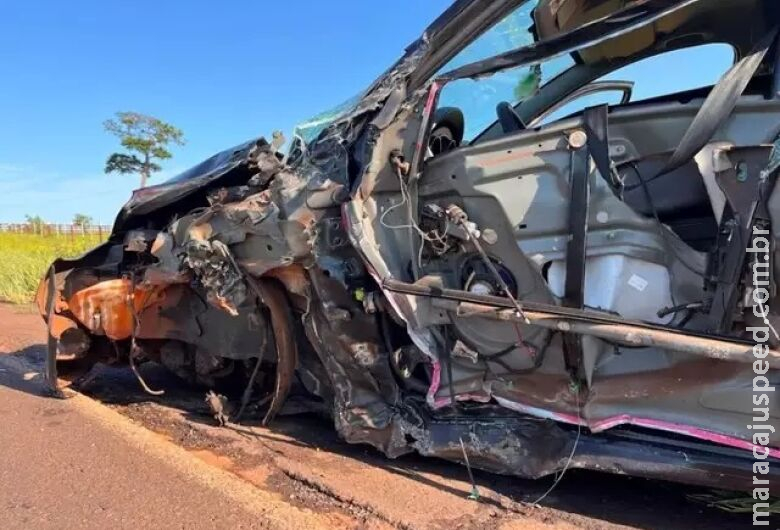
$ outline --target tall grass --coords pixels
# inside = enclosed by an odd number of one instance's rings
[[[26,303],[32,301],[40,279],[54,259],[58,257],[74,257],[95,246],[101,242],[101,236],[97,234],[76,234],[44,235],[9,233],[0,233],[0,301],[16,303]]]

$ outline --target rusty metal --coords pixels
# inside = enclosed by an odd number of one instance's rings
[[[136,324],[134,314],[138,314],[149,304],[157,300],[161,295],[163,289],[159,287],[146,287],[142,285],[133,285],[129,279],[122,278],[100,282],[77,292],[68,300],[67,305],[69,309],[79,322],[94,334],[103,335],[113,340],[123,340],[131,337]]]
[[[68,306],[62,298],[59,291],[54,287],[56,281],[52,283],[52,287],[50,287],[50,274],[54,280],[55,273],[50,270],[40,281],[35,296],[35,302],[41,315],[47,324],[47,329],[52,336],[58,339],[67,331],[71,329],[78,328],[77,324],[72,319],[59,314],[68,310]],[[52,312],[48,311],[50,302],[52,306]],[[53,292],[53,300],[50,299]]]
[[[755,360],[752,347],[743,343],[714,338],[693,336],[680,331],[655,329],[628,321],[624,324],[612,323],[589,322],[538,311],[526,310],[525,315],[532,325],[569,333],[592,336],[635,347],[656,347],[708,357],[717,360],[734,362],[751,363]],[[433,306],[454,312],[460,317],[486,318],[503,321],[522,322],[515,311],[469,302],[459,302],[448,300],[434,299]],[[780,368],[780,352],[768,350],[767,361],[771,368]]]
[[[267,425],[279,411],[287,397],[294,377],[298,359],[297,348],[293,334],[293,320],[284,290],[271,281],[262,279],[258,280],[246,274],[245,279],[250,287],[257,295],[270,312],[272,329],[277,355],[277,363],[275,385],[271,403],[262,421],[262,425]]]
[[[294,264],[289,266],[276,268],[267,272],[264,276],[274,278],[281,282],[290,293],[307,297],[311,283],[306,275],[305,269],[300,264]]]

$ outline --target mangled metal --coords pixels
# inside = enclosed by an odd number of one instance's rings
[[[459,461],[496,472],[538,478],[573,466],[745,489],[751,443],[743,422],[749,410],[737,395],[749,381],[752,346],[743,332],[753,321],[745,308],[744,248],[734,243],[739,225],[775,230],[777,167],[763,136],[777,137],[773,121],[744,123],[759,110],[780,117],[776,102],[747,100],[723,134],[737,142],[715,142],[669,174],[680,183],[669,187],[656,177],[648,184],[641,176],[667,164],[671,154],[628,142],[639,126],[653,128],[655,116],[677,120],[663,146],[679,140],[690,120],[690,108],[664,101],[644,110],[596,111],[536,129],[526,128],[520,105],[499,111],[516,119],[496,123],[466,146],[461,114],[436,112],[440,94],[452,78],[484,74],[573,52],[594,68],[631,59],[610,48],[642,32],[637,57],[667,43],[665,32],[700,35],[700,22],[719,13],[702,1],[646,0],[623,8],[622,2],[537,2],[533,44],[455,70],[439,78],[431,77],[481,32],[527,2],[462,0],[454,4],[397,63],[356,100],[300,126],[286,156],[278,152],[281,139],[252,141],[217,155],[163,185],[137,191],[119,215],[109,242],[77,260],[55,262],[39,288],[38,303],[50,329],[48,379],[56,383],[57,368],[94,363],[159,362],[186,380],[241,398],[240,417],[252,399],[263,405],[264,423],[282,411],[289,393],[305,396],[313,410],[326,410],[347,442],[370,444],[392,457],[412,452]],[[608,150],[607,121],[638,155],[633,160],[616,157]],[[235,419],[216,392],[207,401],[220,422]],[[723,10],[760,10],[761,0],[730,0]],[[582,269],[581,290],[572,299],[572,264]],[[778,364],[777,340],[765,352],[774,378]],[[756,44],[753,33],[734,38],[745,49]],[[772,459],[780,457],[780,442],[775,435],[769,448]],[[685,221],[697,222],[694,237],[679,228]],[[570,191],[577,178],[582,186],[584,203]],[[568,242],[579,237],[582,251],[577,259]],[[522,98],[535,98],[544,87],[533,86]],[[580,235],[569,220],[582,217]],[[673,194],[674,186],[688,186],[689,193]]]

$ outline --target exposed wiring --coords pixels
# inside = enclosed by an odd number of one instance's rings
[[[622,188],[623,192],[628,191],[632,191],[640,188],[671,173],[670,171],[663,171],[658,174],[644,181],[643,182],[640,176],[640,183],[635,184],[628,186],[624,184]],[[635,160],[629,162],[633,168],[635,172],[639,173],[637,169]]]
[[[518,341],[515,345],[494,354],[491,354],[489,358],[496,358],[508,354],[516,348],[524,347],[527,354],[535,360],[536,356],[531,348],[526,345],[522,333],[520,326],[517,322],[513,322],[512,324],[517,335]],[[464,290],[469,291],[469,287],[471,286],[473,281],[476,276],[476,272],[472,271],[467,279],[465,283]]]
[[[666,230],[661,220],[654,204],[647,183],[653,181],[656,177],[646,180],[642,176],[635,162],[630,163],[637,176],[644,191],[645,197],[652,211],[660,233],[665,245],[669,250],[685,268],[701,278],[705,278],[705,275],[689,264],[680,256],[673,244],[670,244]],[[674,299],[673,289],[670,291],[673,305],[677,305]],[[669,272],[672,283],[674,283],[674,278],[670,267]]]
[[[163,390],[154,390],[149,387],[141,375],[136,366],[134,360],[134,351],[136,347],[134,342],[131,349],[131,351],[128,356],[129,362],[130,367],[144,391],[151,395],[156,396],[164,395],[165,391]]]
[[[531,324],[525,315],[521,305],[515,297],[504,279],[496,269],[495,265],[479,243],[478,239],[469,226],[465,212],[459,207],[453,205],[448,208],[448,215],[458,224],[463,228],[469,240],[474,246],[488,269],[495,279],[508,299],[513,303],[518,315],[527,324]]]
[[[526,353],[532,358],[536,357],[532,349],[528,348],[525,343],[519,323],[515,322],[511,322],[516,333],[518,340],[518,346],[522,345],[526,348]]]
[[[473,474],[465,447],[462,437],[459,437],[460,444],[465,463],[472,488],[470,493],[468,497],[471,500],[477,500],[480,498],[480,494],[474,478]]]
[[[658,318],[663,318],[669,315],[678,313],[682,311],[691,310],[698,310],[704,308],[705,306],[704,302],[692,302],[670,307],[660,309],[657,313]]]
[[[128,360],[130,368],[144,391],[151,395],[157,396],[165,394],[164,390],[154,390],[149,387],[138,370],[134,360],[133,350],[137,347],[134,340],[133,340],[130,353],[128,355]],[[120,357],[119,349],[115,341],[111,341],[112,344],[118,357]]]
[[[253,387],[261,365],[262,359],[258,358],[246,387],[243,393],[240,407],[238,412],[235,417],[236,422],[240,420],[244,412],[250,401]]]
[[[135,274],[131,273],[131,294],[128,295],[127,300],[128,307],[131,313],[133,324],[131,332],[131,346],[128,355],[128,359],[130,367],[144,391],[151,395],[158,396],[165,394],[165,390],[154,390],[149,387],[141,375],[135,364],[135,353],[141,349],[137,346],[136,339],[137,330],[140,325],[140,320],[135,308]],[[142,307],[145,306],[148,300],[148,296],[143,302]],[[114,346],[118,354],[118,349],[114,341]]]
[[[390,225],[385,220],[389,213],[403,206],[411,203],[411,198],[406,184],[400,169],[396,169],[396,173],[399,180],[399,184],[402,200],[386,209],[380,217],[380,225],[391,230],[412,230],[412,233],[416,233],[422,240],[418,253],[417,260],[418,267],[422,269],[422,255],[425,242],[429,242],[437,254],[443,254],[449,250],[450,246],[446,240],[446,234],[439,234],[437,230],[426,232],[415,222],[411,215],[408,215],[408,223],[400,225]]]
[[[536,500],[531,503],[532,505],[536,505],[543,501],[558,485],[563,478],[572,463],[581,437],[582,427],[582,421],[580,411],[579,391],[580,391],[579,385],[576,385],[575,389],[577,417],[577,434],[570,454],[565,465],[548,490]]]

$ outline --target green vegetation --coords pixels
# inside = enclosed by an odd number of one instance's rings
[[[83,214],[75,214],[73,218],[72,224],[81,228],[82,233],[85,233],[89,226],[93,224],[93,217]]]
[[[73,234],[47,235],[8,233],[0,232],[0,301],[19,303],[26,303],[32,301],[40,279],[54,259],[58,257],[74,257],[101,243],[101,236],[97,234]]]
[[[129,152],[111,154],[106,162],[105,173],[140,174],[140,188],[144,188],[152,174],[161,170],[161,166],[154,161],[169,160],[173,155],[167,148],[170,144],[184,145],[184,139],[183,132],[172,125],[153,117],[133,112],[118,112],[115,119],[108,120],[103,124],[106,131],[118,137],[122,146]]]
[[[33,216],[29,215],[25,215],[25,221],[30,232],[37,234],[44,234],[45,224],[46,224],[43,218],[38,215]]]

